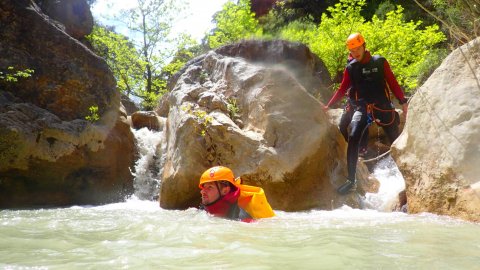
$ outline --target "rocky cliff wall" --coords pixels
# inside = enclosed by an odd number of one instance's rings
[[[0,207],[27,207],[49,205],[92,204],[122,200],[132,190],[132,177],[129,167],[133,164],[134,152],[133,136],[126,121],[126,115],[120,111],[120,95],[116,90],[114,78],[106,63],[70,34],[72,27],[62,27],[61,17],[54,20],[45,14],[34,1],[22,0],[14,1],[1,0],[0,5],[0,24],[3,28],[0,32],[0,67],[4,73],[10,72],[9,67],[15,71],[29,69],[34,71],[31,77],[21,78],[16,82],[0,81]],[[99,119],[91,123],[84,118],[91,115],[91,107],[97,107]],[[78,34],[82,31],[73,31]]]
[[[411,99],[407,121],[403,132],[393,146],[392,153],[406,181],[406,193],[408,201],[408,209],[410,213],[428,212],[459,217],[470,220],[480,221],[480,107],[479,99],[480,93],[480,38],[477,39],[457,49],[450,54]]]

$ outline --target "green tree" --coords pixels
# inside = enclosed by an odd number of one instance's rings
[[[431,60],[430,54],[438,55],[441,53],[434,47],[444,40],[445,36],[440,32],[438,26],[434,25],[421,28],[422,22],[405,22],[403,18],[403,8],[398,5],[396,10],[386,14],[386,18],[383,20],[374,15],[371,21],[366,21],[361,14],[362,10],[365,5],[365,0],[342,0],[337,4],[327,9],[329,13],[322,14],[321,24],[306,27],[295,22],[290,24],[281,31],[282,38],[305,43],[323,60],[332,77],[343,70],[348,52],[345,46],[345,39],[351,32],[360,32],[365,36],[368,48],[374,54],[381,54],[387,58],[400,84],[405,87],[407,92],[414,90],[417,86],[421,73],[429,69],[431,65],[438,65],[439,57],[432,57],[438,61]]]
[[[114,32],[113,30],[103,26],[95,25],[91,34],[87,37],[92,45],[95,52],[100,56],[104,58],[114,74],[117,82],[117,89],[129,97],[133,95],[141,98],[144,87],[144,72],[146,64],[142,57],[137,51],[132,42],[125,36]]]
[[[266,31],[272,34],[276,32],[280,28],[294,21],[306,21],[313,22],[317,24],[320,22],[322,14],[325,12],[328,7],[333,5],[339,1],[337,0],[282,0],[276,2],[276,3],[267,15],[259,18],[259,20],[265,31]]]
[[[207,48],[203,45],[197,43],[197,41],[188,35],[184,34],[180,36],[177,47],[177,50],[169,64],[166,65],[162,68],[161,79],[168,82],[172,76],[180,70],[188,61],[201,54],[206,52]]]
[[[432,0],[432,7],[423,2],[425,1],[415,0],[413,2],[428,13],[437,21],[441,24],[444,31],[449,37],[449,42],[452,48],[462,45],[480,36],[480,0]]]
[[[375,53],[386,56],[394,71],[400,84],[404,86],[408,92],[418,87],[418,79],[425,67],[426,60],[430,60],[429,56],[441,53],[434,47],[446,39],[444,34],[440,31],[438,25],[432,25],[421,28],[422,21],[413,22],[415,21],[405,22],[403,19],[403,8],[399,5],[397,9],[386,14],[386,20],[381,20],[374,15],[372,21],[360,26],[359,30],[367,36],[370,50]],[[437,65],[440,63],[431,63]]]
[[[173,41],[170,35],[174,20],[183,7],[184,1],[164,0],[137,0],[138,5],[136,7],[122,11],[120,16],[116,17],[116,20],[124,22],[135,38],[135,40],[141,40],[135,46],[142,56],[142,60],[146,63],[143,75],[144,77],[144,87],[137,95],[143,99],[142,105],[146,109],[152,109],[156,104],[157,98],[166,92],[166,82],[161,79],[162,66],[165,65],[166,60],[172,56],[174,50]]]
[[[319,56],[325,64],[329,72],[332,77],[338,77],[345,66],[348,53],[345,46],[345,38],[357,27],[363,24],[365,20],[361,15],[362,7],[365,3],[365,0],[358,0],[353,5],[352,1],[344,1],[326,9],[331,14],[323,13],[320,24],[314,24],[312,23],[306,24],[296,21],[289,24],[280,31],[281,38],[294,41],[298,41],[307,44],[313,52]]]
[[[230,1],[224,4],[222,10],[215,14],[213,20],[216,24],[216,27],[208,37],[208,45],[212,48],[216,48],[220,46],[238,41],[245,38],[254,37],[260,37],[263,31],[257,19],[255,19],[255,15],[251,10],[250,0],[239,0],[237,4]]]

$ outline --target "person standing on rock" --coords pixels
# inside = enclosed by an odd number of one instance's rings
[[[347,101],[344,107],[339,123],[338,127],[346,142],[348,142],[348,128],[352,119],[354,112],[354,104],[351,103],[348,97],[351,89],[351,87],[346,90],[345,98],[346,96]],[[359,156],[365,156],[367,151],[368,143],[368,128],[366,128],[361,138],[359,148]],[[354,58],[350,52],[347,59],[347,66]]]
[[[242,185],[240,179],[235,179],[232,170],[223,166],[215,166],[205,171],[201,176],[199,183],[202,203],[201,208],[213,215],[219,217],[246,222],[252,222],[256,219],[260,218],[273,217],[274,213],[270,206],[262,189],[254,186]]]
[[[390,67],[388,62],[384,57],[377,55],[372,56],[366,48],[365,38],[359,33],[353,33],[347,38],[346,45],[350,53],[354,59],[348,63],[344,71],[342,81],[339,88],[324,108],[326,110],[341,99],[349,88],[348,101],[353,106],[353,115],[350,122],[350,131],[348,135],[347,161],[348,171],[347,181],[337,189],[337,192],[343,195],[356,189],[356,170],[359,151],[359,146],[364,130],[368,128],[369,124],[374,121],[383,128],[391,144],[398,137],[400,120],[391,101],[390,89],[402,105],[404,115],[406,116],[408,107],[406,98],[395,77]]]

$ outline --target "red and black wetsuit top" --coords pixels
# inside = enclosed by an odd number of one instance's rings
[[[390,89],[400,102],[401,105],[406,102],[403,92],[394,76],[392,71],[386,59],[380,56],[376,56],[372,57],[369,51],[366,51],[364,57],[361,62],[354,60],[350,61],[344,71],[343,78],[340,87],[328,103],[327,106],[331,106],[340,100],[345,94],[347,90],[351,87],[348,97],[354,101],[363,100],[367,103],[383,104],[390,101],[389,93],[388,89]]]
[[[228,218],[226,219],[239,220],[245,222],[253,222],[254,220],[245,210],[238,206],[237,201],[240,195],[240,189],[236,189],[236,190],[227,194],[217,201],[209,205],[203,206],[206,211],[214,216]]]
[[[354,101],[363,101],[369,104],[385,104],[390,103],[390,95],[386,86],[384,76],[384,67],[385,58],[375,55],[366,63],[362,63],[354,59],[348,64],[346,68],[351,79],[352,87],[348,97]]]

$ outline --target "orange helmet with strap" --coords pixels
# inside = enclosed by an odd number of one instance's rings
[[[210,182],[221,181],[225,181],[229,182],[235,186],[237,186],[232,170],[226,167],[222,166],[215,166],[205,171],[201,176],[199,183],[199,188],[201,188],[204,183]]]
[[[363,36],[359,33],[354,33],[350,35],[349,36],[346,41],[346,45],[349,50],[354,49],[361,46],[365,43],[365,40]]]

